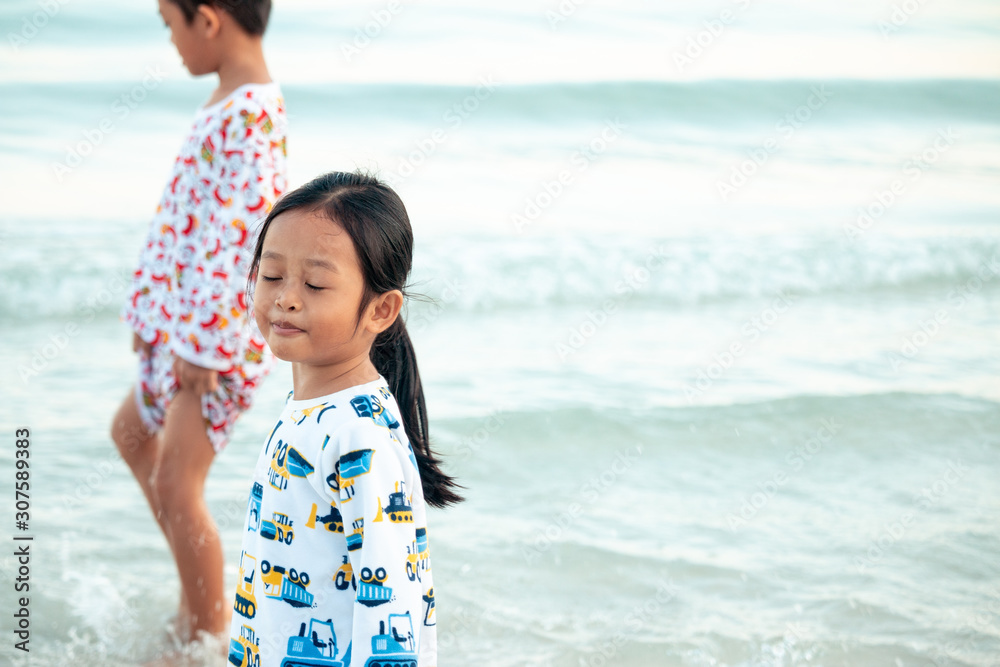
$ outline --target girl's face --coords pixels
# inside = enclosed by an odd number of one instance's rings
[[[254,293],[255,321],[272,351],[280,359],[313,367],[330,367],[334,370],[345,362],[366,358],[375,334],[366,327],[367,313],[359,321],[358,312],[364,290],[364,281],[357,255],[350,237],[343,229],[320,213],[293,209],[280,214],[273,219],[266,232]]]

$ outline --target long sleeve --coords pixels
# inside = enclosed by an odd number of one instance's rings
[[[241,559],[241,579],[234,604],[230,661],[234,664],[255,664],[258,651],[261,667],[286,667],[290,664],[327,664],[345,667],[397,664],[433,667],[437,664],[435,607],[426,514],[420,479],[398,412],[398,405],[381,379],[326,396],[299,400],[290,398],[265,443],[255,468]]]
[[[339,489],[331,489],[331,499],[342,515],[348,544],[348,556],[357,587],[353,608],[352,645],[352,665],[364,665],[369,657],[408,656],[416,659],[425,618],[425,600],[420,578],[423,571],[417,539],[411,484],[419,484],[419,478],[407,468],[412,469],[408,446],[390,438],[388,429],[369,420],[358,420],[340,435],[339,459],[336,464]]]

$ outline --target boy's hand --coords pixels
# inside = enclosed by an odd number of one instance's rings
[[[133,352],[139,352],[141,351],[150,354],[152,350],[152,345],[143,340],[137,333],[133,332],[132,348]]]
[[[190,390],[199,395],[215,391],[218,386],[218,371],[197,366],[181,358],[177,357],[174,362],[173,371],[182,389]]]

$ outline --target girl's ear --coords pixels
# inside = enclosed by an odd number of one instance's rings
[[[207,38],[213,38],[218,35],[221,25],[221,18],[218,11],[212,6],[208,4],[199,4],[197,10],[195,20],[200,22],[202,26],[204,36]]]
[[[367,330],[376,335],[389,328],[399,315],[403,302],[403,296],[400,290],[392,290],[375,297],[367,309],[367,320],[365,324]]]

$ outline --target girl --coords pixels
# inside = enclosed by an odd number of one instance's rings
[[[400,313],[412,254],[412,232],[405,208],[395,192],[372,177],[331,172],[280,198],[261,228],[250,273],[255,321],[276,357],[293,363],[293,390],[260,455],[253,478],[235,602],[229,657],[231,664],[276,667],[324,658],[332,665],[436,665],[435,606],[426,529],[425,505],[442,506],[459,501],[454,480],[442,472],[429,446],[427,414],[414,352]]]

